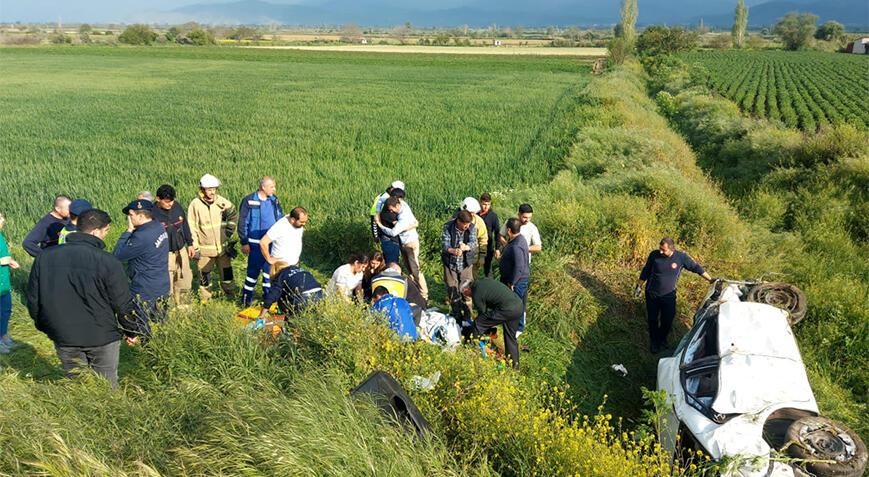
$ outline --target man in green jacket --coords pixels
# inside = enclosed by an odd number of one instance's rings
[[[478,315],[474,322],[475,326],[474,336],[479,337],[495,326],[502,325],[505,349],[513,367],[518,369],[519,363],[519,351],[516,334],[520,320],[523,316],[524,306],[521,298],[508,287],[500,282],[491,278],[482,278],[475,281],[467,281],[460,284],[461,292],[465,297],[472,298],[474,307],[478,310]]]

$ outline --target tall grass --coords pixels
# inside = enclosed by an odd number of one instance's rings
[[[717,180],[741,215],[752,228],[752,259],[741,266],[743,272],[757,275],[772,272],[780,273],[769,277],[795,283],[807,293],[809,306],[808,317],[795,328],[823,411],[846,422],[865,435],[869,432],[869,422],[866,418],[869,401],[869,274],[866,213],[869,203],[869,135],[864,130],[846,124],[822,128],[819,132],[805,135],[770,122],[742,117],[733,102],[709,93],[701,87],[687,85],[659,93],[658,99],[674,125],[697,151],[699,164]],[[679,84],[666,74],[656,80],[656,84]]]

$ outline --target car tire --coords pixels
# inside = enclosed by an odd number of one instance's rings
[[[747,297],[747,301],[767,304],[784,310],[788,312],[788,323],[793,326],[805,317],[807,310],[807,301],[805,295],[800,289],[793,285],[785,283],[761,283],[751,288],[748,293]]]
[[[801,418],[793,423],[788,429],[786,435],[786,440],[789,444],[787,451],[791,457],[806,460],[805,468],[810,472],[818,477],[858,477],[862,476],[867,463],[867,450],[865,445],[858,435],[842,424],[826,418],[813,416]]]

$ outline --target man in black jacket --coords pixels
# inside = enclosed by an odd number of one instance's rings
[[[497,325],[502,325],[505,350],[514,368],[519,368],[519,351],[516,332],[524,311],[523,300],[505,285],[491,278],[483,278],[473,282],[467,281],[460,284],[461,292],[464,296],[472,299],[474,307],[478,310],[479,314],[474,321],[474,337],[481,336]]]
[[[501,227],[499,218],[495,211],[491,208],[492,204],[492,199],[490,193],[483,193],[480,197],[479,201],[481,208],[479,215],[483,220],[487,228],[488,238],[488,242],[486,248],[484,262],[484,273],[486,277],[492,277],[492,263],[498,243],[498,233]]]
[[[154,203],[153,218],[162,224],[169,238],[168,270],[170,277],[170,293],[175,305],[185,304],[189,303],[192,286],[192,271],[190,265],[190,260],[195,254],[191,232],[184,208],[176,202],[176,191],[171,185],[165,184],[159,187],[156,192],[157,199]]]
[[[104,239],[108,233],[111,220],[106,212],[92,208],[78,218],[78,230],[68,235],[64,246],[45,249],[36,259],[31,269],[27,293],[28,311],[38,329],[47,335],[54,342],[56,351],[68,377],[74,377],[76,368],[89,367],[116,386],[118,381],[117,371],[121,333],[118,326],[118,317],[129,313],[132,308],[132,299],[127,278],[120,261],[104,250]]]
[[[676,250],[674,240],[666,236],[660,241],[659,249],[651,252],[641,272],[635,292],[637,298],[641,293],[645,281],[645,293],[650,341],[650,351],[655,354],[666,348],[668,336],[671,330],[673,320],[676,314],[676,292],[677,282],[683,268],[700,275],[709,282],[715,281],[705,270],[686,253]]]
[[[69,207],[71,203],[70,197],[63,195],[59,195],[55,197],[53,210],[39,220],[23,241],[22,245],[26,252],[33,257],[35,257],[40,254],[42,250],[58,243],[59,233],[65,225],[69,223]]]

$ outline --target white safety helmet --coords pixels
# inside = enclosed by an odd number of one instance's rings
[[[462,203],[462,208],[472,213],[476,214],[481,211],[481,207],[477,199],[470,197],[466,197]]]
[[[220,187],[221,183],[216,177],[210,174],[206,174],[201,177],[200,182],[200,187],[204,189],[207,188],[215,188]]]
[[[397,189],[406,190],[404,182],[400,181],[401,180],[396,180],[391,183],[391,188],[393,189]]]

